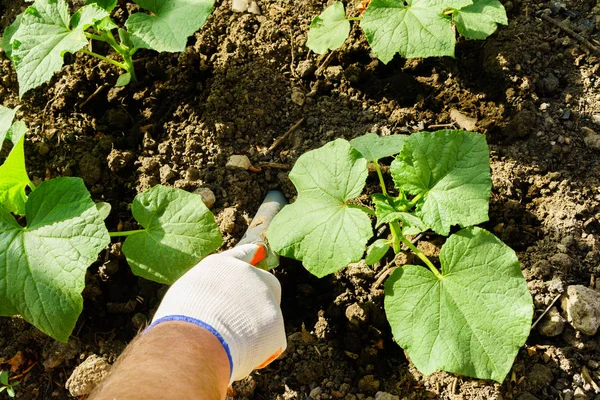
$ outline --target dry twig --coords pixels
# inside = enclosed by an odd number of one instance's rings
[[[266,155],[270,153],[276,148],[284,141],[295,131],[296,131],[305,120],[306,119],[302,118],[294,124],[285,134],[280,137],[268,148],[264,154]]]
[[[600,49],[595,46],[590,42],[582,36],[568,27],[564,24],[551,17],[545,13],[541,13],[540,16],[542,19],[554,25],[567,33],[578,41],[585,47],[593,53],[600,56]]]

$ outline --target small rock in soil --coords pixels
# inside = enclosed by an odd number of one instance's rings
[[[141,164],[140,171],[146,173],[150,173],[158,169],[160,164],[159,164],[158,160],[152,157],[146,157],[141,160]]]
[[[551,93],[555,92],[559,87],[559,80],[554,74],[550,73],[549,73],[547,77],[543,79],[543,88],[546,92]]]
[[[101,175],[101,161],[89,154],[84,154],[79,163],[80,173],[81,177],[87,185],[92,185],[96,183],[100,179]]]
[[[232,233],[235,227],[236,213],[237,212],[235,207],[229,207],[222,210],[218,215],[216,219],[220,229],[224,233]]]
[[[461,128],[472,132],[475,128],[477,123],[477,118],[470,117],[455,109],[450,110],[450,118]]]
[[[379,389],[380,385],[380,381],[376,379],[375,379],[374,375],[366,375],[359,380],[358,385],[359,390],[363,392],[377,392]]]
[[[292,91],[291,97],[291,101],[300,107],[304,105],[305,101],[305,96],[301,89],[295,88]]]
[[[111,366],[105,359],[94,354],[92,354],[81,364],[77,366],[67,381],[65,386],[73,397],[76,397],[86,395],[92,392],[97,385],[105,378],[109,371]]]
[[[566,312],[569,323],[577,330],[586,335],[595,335],[600,325],[600,292],[593,290],[581,285],[572,285],[567,288],[566,292],[561,298],[562,309]]]
[[[550,263],[555,266],[557,267],[562,271],[567,271],[573,267],[574,265],[574,260],[570,257],[567,255],[563,253],[558,253],[549,258]]]
[[[232,155],[229,159],[226,165],[226,168],[231,169],[248,170],[251,165],[251,163],[248,157],[244,155]]]
[[[399,400],[399,396],[396,396],[386,392],[377,392],[375,395],[375,400]]]
[[[336,82],[340,81],[343,74],[343,68],[340,66],[331,66],[327,68],[326,68],[324,72],[324,77],[328,80],[332,82]]]
[[[193,192],[193,193],[201,196],[204,203],[208,209],[212,209],[216,201],[216,198],[214,193],[208,188],[202,187],[197,189]]]
[[[566,320],[563,318],[556,307],[552,307],[543,319],[538,326],[538,330],[541,335],[551,337],[559,335],[563,332]]]
[[[600,135],[591,129],[583,126],[582,130],[585,135],[584,139],[584,143],[589,147],[596,150],[600,150]]]
[[[109,168],[112,172],[117,172],[130,164],[135,158],[134,154],[130,151],[121,151],[113,148],[107,157],[107,160]]]
[[[172,179],[176,176],[176,174],[169,165],[165,164],[165,165],[161,166],[159,172],[161,181],[164,183]]]
[[[321,387],[316,387],[310,391],[309,396],[312,399],[314,399],[322,393],[322,391]]]
[[[522,110],[517,113],[512,119],[509,123],[504,130],[504,134],[511,139],[515,139],[524,138],[530,135],[536,125],[536,116],[534,112],[529,110]]]
[[[296,67],[296,72],[301,78],[306,79],[310,77],[315,73],[316,67],[313,61],[311,60],[303,60],[305,61],[300,61]]]
[[[355,303],[347,307],[345,314],[347,319],[349,320],[351,324],[358,326],[366,322],[368,317],[368,314],[363,306],[357,303]]]

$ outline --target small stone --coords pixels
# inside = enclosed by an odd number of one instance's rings
[[[477,123],[477,118],[469,117],[456,109],[452,109],[450,112],[450,118],[461,128],[472,132],[475,128]]]
[[[235,224],[237,211],[235,207],[227,207],[221,211],[218,215],[216,219],[219,226],[221,232],[226,233],[232,233],[235,227]]]
[[[516,139],[523,138],[529,136],[532,132],[536,125],[536,113],[525,109],[525,110],[519,111],[512,119],[505,128],[504,132],[506,136],[512,139]]]
[[[593,122],[594,123],[598,125],[600,125],[600,114],[593,114],[591,118]]]
[[[186,180],[191,181],[197,181],[200,177],[200,172],[197,168],[193,167],[191,167],[186,171],[185,178]]]
[[[552,307],[548,312],[544,318],[540,322],[537,328],[540,334],[544,336],[551,337],[560,335],[563,332],[566,321],[561,315],[556,307]]]
[[[316,70],[316,66],[314,62],[311,60],[303,60],[305,61],[300,61],[296,67],[296,72],[301,78],[305,79],[309,78],[313,75]]]
[[[355,303],[347,307],[345,314],[347,319],[354,325],[358,326],[367,321],[368,315],[366,311],[363,306],[362,307],[359,303]]]
[[[226,168],[231,169],[248,170],[251,165],[251,163],[248,157],[244,155],[232,155],[229,159],[226,165]]]
[[[322,391],[321,387],[316,387],[310,391],[309,396],[312,399],[314,399],[322,393]]]
[[[600,150],[600,135],[590,128],[586,127],[581,127],[582,130],[585,135],[584,139],[584,143],[589,147],[596,150]]]
[[[359,380],[358,385],[359,390],[363,392],[375,392],[379,390],[380,385],[380,381],[376,379],[375,379],[374,375],[366,375]]]
[[[150,173],[158,169],[160,164],[159,164],[158,160],[152,157],[144,157],[141,161],[140,171],[146,173]]]
[[[581,285],[570,285],[561,298],[561,303],[562,309],[566,312],[569,323],[577,330],[586,335],[595,335],[600,325],[600,293],[594,290]]]
[[[161,166],[159,171],[160,175],[160,178],[162,182],[166,182],[172,179],[176,176],[175,172],[172,169],[168,164],[164,164],[166,165]]]
[[[563,253],[558,253],[549,258],[549,262],[553,265],[557,267],[562,271],[566,271],[572,268],[575,264],[573,259],[567,255]]]
[[[375,400],[399,400],[399,396],[396,396],[386,392],[377,392],[375,395]]]
[[[301,89],[295,88],[292,91],[291,98],[292,102],[298,105],[299,106],[303,106],[305,102],[305,96]]]
[[[204,203],[208,209],[212,209],[216,201],[216,198],[214,192],[208,188],[202,187],[197,189],[193,192],[193,193],[201,196]]]
[[[248,0],[233,0],[232,3],[232,11],[240,13],[243,12],[247,11],[250,5],[250,1]]]
[[[134,160],[135,156],[132,151],[124,151],[118,150],[113,148],[107,157],[107,161],[109,168],[113,172],[117,172],[121,170],[130,164]]]
[[[324,73],[324,77],[328,80],[332,82],[336,82],[340,81],[343,74],[343,68],[340,66],[330,66],[325,69]]]
[[[248,12],[252,14],[259,15],[261,15],[261,11],[256,1],[251,1],[251,2],[248,8]]]
[[[102,382],[109,372],[111,366],[105,359],[94,354],[91,354],[84,362],[77,366],[67,381],[65,386],[73,397],[83,396],[91,393],[98,384]]]

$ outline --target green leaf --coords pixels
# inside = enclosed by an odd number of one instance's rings
[[[0,383],[4,385],[8,385],[8,373],[7,371],[3,371],[1,372],[0,373]]]
[[[27,197],[25,189],[31,184],[25,168],[24,141],[24,137],[23,136],[11,151],[4,164],[0,166],[0,206],[13,213],[20,215],[25,214]]]
[[[6,134],[5,140],[9,140],[15,145],[20,141],[23,136],[29,131],[26,125],[23,121],[16,121],[10,128]]]
[[[311,23],[306,45],[313,51],[319,54],[323,54],[329,50],[333,50],[339,48],[348,37],[350,30],[350,23],[346,18],[345,11],[343,3],[336,1],[318,16],[313,19]]]
[[[14,398],[15,396],[15,392],[13,387],[12,386],[8,386],[6,391],[9,396],[9,397]]]
[[[14,118],[19,107],[15,107],[14,110],[0,105],[0,150],[2,149],[3,143],[6,138],[7,140],[7,134],[11,128],[11,125]]]
[[[378,239],[372,244],[367,248],[367,253],[365,261],[367,265],[372,265],[378,262],[388,251],[390,247],[389,241],[384,239]]]
[[[135,46],[132,40],[132,39],[131,35],[125,30],[120,28],[118,30],[119,37],[121,44],[126,46],[130,49],[133,49]]]
[[[96,203],[96,205],[99,215],[102,220],[106,220],[110,213],[112,208],[110,204],[105,202],[98,202],[100,203]]]
[[[110,17],[107,17],[97,22],[95,25],[96,30],[101,31],[110,31],[114,29],[119,28],[118,27],[113,21]]]
[[[492,379],[501,383],[509,371],[519,349],[525,342],[529,334],[533,312],[533,303],[515,252],[490,233],[482,229],[471,227],[452,235],[442,247],[440,257],[443,278],[439,280],[433,273],[424,267],[409,265],[396,269],[385,284],[385,309],[395,340],[407,353],[421,373],[430,374],[439,369],[458,374],[484,379]]]
[[[299,157],[289,176],[298,191],[298,198],[294,204],[286,206],[276,215],[267,231],[267,236],[272,247],[278,254],[300,260],[310,272],[319,277],[335,272],[350,263],[361,259],[368,240],[373,236],[370,218],[364,212],[348,205],[348,201],[360,195],[364,187],[368,172],[365,159],[345,140],[337,139],[320,148],[306,153]]]
[[[134,274],[157,282],[171,284],[202,259],[218,248],[222,242],[222,238],[212,214],[204,204],[200,196],[176,189],[158,185],[136,196],[132,205],[132,215],[145,230],[128,236],[123,246],[123,251]]]
[[[383,63],[387,64],[398,53],[407,58],[450,56],[454,58],[455,36],[452,29],[451,19],[443,14],[443,7],[432,6],[428,0],[413,0],[410,5],[405,6],[403,1],[393,0],[372,0],[364,14],[360,24],[374,53]]]
[[[15,19],[11,25],[4,30],[4,34],[0,43],[0,45],[4,50],[5,53],[9,59],[12,59],[12,53],[13,37],[15,33],[16,33],[20,26],[21,20],[23,14],[19,14]]]
[[[405,202],[380,194],[373,194],[372,198],[375,205],[375,209],[377,220],[376,228],[383,224],[391,223],[401,221],[403,233],[413,235],[424,231],[428,229],[421,219],[415,215],[406,211],[407,207]]]
[[[382,136],[372,133],[367,134],[350,141],[350,144],[356,149],[370,162],[377,162],[379,159],[392,156],[397,154],[400,152],[407,137],[406,135],[400,135]]]
[[[7,389],[7,387],[5,386],[1,387],[0,388],[0,393],[1,393]]]
[[[420,2],[424,6],[430,7],[438,11],[444,11],[452,8],[455,9],[461,8],[473,4],[473,0],[427,0]],[[413,0],[409,0],[406,2],[410,5],[416,2]]]
[[[51,79],[55,72],[62,68],[64,52],[75,53],[84,47],[88,42],[83,31],[95,21],[103,18],[109,14],[95,5],[84,6],[74,17],[73,30],[69,25],[70,17],[67,3],[63,0],[37,0],[23,14],[19,28],[12,38],[13,42],[12,58],[15,64],[19,85],[19,96]]]
[[[119,76],[115,84],[115,87],[119,87],[128,85],[130,83],[131,79],[131,73],[127,72],[128,73],[124,73]]]
[[[504,6],[497,0],[475,0],[472,5],[453,11],[453,20],[460,34],[471,39],[478,39],[483,40],[495,32],[498,24],[508,25],[508,22]]]
[[[94,4],[107,11],[107,12],[111,12],[116,6],[117,4],[117,0],[87,0],[86,3],[87,5]]]
[[[135,3],[154,14],[135,13],[130,16],[125,24],[137,48],[145,48],[169,52],[180,52],[185,50],[187,38],[203,26],[213,8],[214,0],[136,0]]]
[[[0,289],[0,315],[7,316],[18,314],[43,332],[60,341],[67,341],[82,310],[83,301],[81,294],[85,284],[85,274],[89,265],[97,259],[98,254],[110,241],[106,228],[82,180],[78,178],[58,178],[41,183],[30,195],[26,205],[27,227],[21,227],[9,212],[0,207]]]
[[[488,208],[491,186],[488,146],[484,135],[463,131],[444,130],[431,133],[423,132],[412,134],[406,142],[401,152],[391,165],[391,173],[397,188],[416,196],[422,196],[422,200],[417,204],[416,215],[438,234],[448,235],[451,226],[457,224],[462,227],[474,225],[488,220]]]

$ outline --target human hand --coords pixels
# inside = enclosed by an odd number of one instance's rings
[[[148,329],[167,321],[186,321],[197,325],[213,333],[220,341],[227,353],[230,363],[230,384],[249,375],[252,370],[266,366],[283,352],[287,345],[282,314],[280,309],[281,289],[279,282],[271,273],[251,266],[264,259],[265,255],[263,247],[253,244],[247,244],[207,257],[176,281],[166,293]]]

